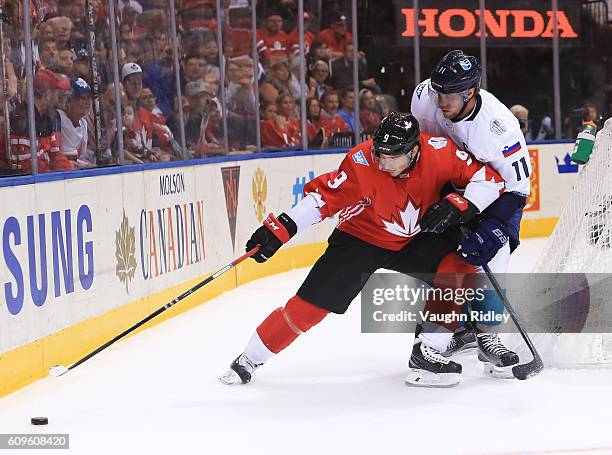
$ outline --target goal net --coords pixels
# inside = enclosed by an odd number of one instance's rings
[[[545,317],[550,319],[548,327],[574,327],[571,331],[580,333],[565,333],[561,328],[554,333],[535,333],[532,338],[546,365],[561,367],[612,366],[612,138],[612,118],[606,121],[603,129],[597,133],[594,148],[589,161],[582,169],[568,201],[553,232],[533,269],[533,280],[538,280],[538,274],[568,274],[555,277],[556,286],[547,289],[549,293],[569,286],[580,289],[571,300],[560,298],[554,301],[565,307],[549,307]],[[517,303],[517,310],[523,319],[529,318],[529,296]],[[568,300],[572,302],[572,306],[567,305]],[[554,318],[565,319],[556,322]],[[544,288],[540,282],[539,289]]]

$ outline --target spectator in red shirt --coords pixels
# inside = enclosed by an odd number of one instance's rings
[[[249,6],[235,5],[230,5],[228,9],[229,23],[224,26],[223,31],[224,38],[223,42],[224,48],[224,53],[226,58],[234,58],[246,55],[252,56],[252,33],[251,29],[252,25],[251,11]],[[265,45],[262,42],[258,44],[258,51],[262,60],[264,57],[264,50]]]
[[[257,41],[258,49],[262,47],[265,59],[264,63],[266,66],[272,64],[281,59],[288,59],[289,55],[288,42],[287,34],[282,30],[283,24],[283,18],[277,12],[271,11],[266,17],[264,29],[257,29]],[[263,42],[263,47],[260,46]]]
[[[332,18],[331,27],[321,30],[317,36],[317,38],[323,40],[332,51],[332,59],[342,57],[345,43],[348,41],[352,41],[352,35],[347,30],[347,16],[342,13],[336,13]]]
[[[363,89],[359,92],[360,108],[360,123],[362,131],[366,133],[373,133],[378,127],[381,121],[381,116],[376,111],[376,100],[372,91],[368,89]]]
[[[311,97],[306,100],[307,116],[307,125],[308,143],[309,147],[319,147],[326,146],[328,141],[328,135],[321,122],[321,107],[319,102],[315,97]]]
[[[39,172],[49,172],[55,170],[70,170],[76,167],[60,150],[61,142],[61,121],[57,109],[65,107],[66,92],[70,93],[71,87],[67,77],[42,68],[34,76],[34,103],[37,144],[36,156]],[[23,102],[11,114],[10,123],[11,127],[10,142],[11,161],[21,166],[21,170],[27,173],[32,171],[32,165],[27,110],[27,103]]]
[[[281,93],[283,94],[279,95],[276,101],[278,115],[282,115],[290,122],[297,120],[297,107],[294,99],[291,95],[286,93]]]
[[[311,22],[311,17],[309,13],[305,11],[303,16],[304,18],[304,55],[308,54],[311,44],[317,36],[311,31],[309,29]],[[299,55],[299,29],[297,25],[295,29],[289,33],[287,41],[288,48],[291,55],[295,56]]]
[[[349,132],[350,128],[338,113],[339,105],[339,97],[338,92],[331,90],[327,90],[321,99],[321,102],[323,109],[321,113],[321,122],[325,130],[331,134],[339,132]]]
[[[299,132],[299,126],[296,131],[295,126],[282,115],[278,114],[278,103],[267,104],[262,108],[261,113],[262,119],[260,123],[261,137],[262,146],[267,147],[282,148],[299,145],[302,141]],[[280,95],[279,98],[285,95]]]

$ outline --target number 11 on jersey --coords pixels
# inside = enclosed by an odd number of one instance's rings
[[[522,157],[521,159],[514,162],[512,164],[516,173],[517,181],[523,180],[521,179],[523,178],[528,178],[530,174],[528,166],[525,157]],[[521,171],[519,167],[519,161],[522,165],[522,167],[524,174],[524,176],[521,175]]]

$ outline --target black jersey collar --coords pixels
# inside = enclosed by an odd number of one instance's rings
[[[482,99],[480,94],[476,94],[476,104],[474,109],[471,114],[470,114],[466,120],[467,121],[473,121],[480,110],[482,106]]]
[[[457,120],[452,120],[453,123],[457,123],[463,121],[473,121],[480,110],[482,106],[482,99],[480,94],[478,93],[476,96],[476,103],[474,108],[468,117],[466,118],[461,119]]]

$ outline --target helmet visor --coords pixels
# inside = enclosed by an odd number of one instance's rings
[[[445,104],[455,105],[463,102],[468,96],[469,91],[467,90],[455,93],[443,93],[436,91],[430,84],[429,89],[429,95],[436,105],[439,105],[440,103]]]

